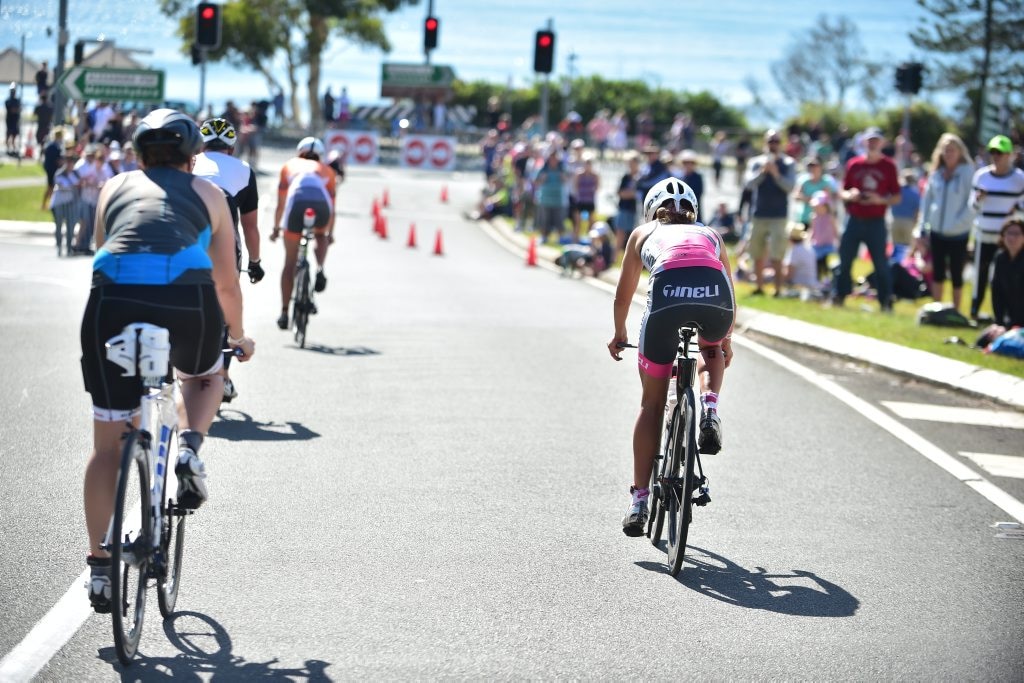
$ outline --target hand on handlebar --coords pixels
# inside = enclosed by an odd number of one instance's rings
[[[612,357],[614,359],[618,361],[622,359],[620,354],[623,348],[637,348],[633,345],[628,343],[628,337],[625,335],[616,335],[609,341],[607,346]]]
[[[250,338],[243,336],[241,340],[238,344],[230,343],[229,341],[229,346],[233,349],[241,362],[245,362],[251,359],[255,351],[255,342]]]
[[[250,278],[250,282],[254,284],[260,282],[265,275],[265,271],[261,268],[260,261],[255,261],[249,260],[247,272]]]

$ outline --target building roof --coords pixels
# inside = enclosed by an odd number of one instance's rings
[[[6,47],[0,54],[0,83],[5,87],[11,83],[35,84],[35,73],[40,69],[41,63],[30,58],[26,55],[24,59],[24,67],[22,67],[22,57],[20,51],[13,47]],[[47,80],[52,81],[52,72]]]

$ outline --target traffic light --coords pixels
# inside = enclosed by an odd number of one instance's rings
[[[75,42],[74,47],[74,64],[77,65],[81,64],[84,58],[84,41],[80,40]]]
[[[905,94],[917,94],[921,89],[923,82],[923,74],[924,66],[919,63],[904,63],[897,66],[895,77],[895,84],[898,91]]]
[[[210,50],[215,50],[219,48],[221,43],[221,7],[217,4],[206,2],[202,2],[197,5],[196,16],[195,43],[198,47]]]
[[[425,19],[424,26],[424,46],[427,51],[435,49],[438,43],[439,20],[435,17],[429,16]]]
[[[553,69],[555,36],[554,32],[547,30],[540,30],[536,32],[534,56],[534,71],[540,73],[551,73]]]

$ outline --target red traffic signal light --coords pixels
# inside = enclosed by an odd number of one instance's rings
[[[426,51],[436,49],[438,42],[439,20],[435,17],[429,16],[425,19],[424,26],[424,47]]]
[[[196,11],[195,45],[199,47],[209,50],[215,50],[219,48],[221,43],[221,6],[215,3],[203,2],[198,4]]]
[[[540,30],[536,32],[534,51],[534,71],[540,73],[550,73],[553,69],[555,35],[552,31],[546,30]]]

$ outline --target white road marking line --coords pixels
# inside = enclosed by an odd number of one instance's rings
[[[967,452],[959,452],[960,456],[970,459],[987,472],[994,476],[1019,479],[1024,479],[1024,457],[1007,455]]]
[[[989,481],[970,468],[879,409],[828,379],[781,354],[740,335],[734,335],[734,341],[768,359],[835,397],[922,455],[977,492],[1016,520],[1024,522],[1024,504]]]
[[[1001,411],[986,409],[965,408],[917,403],[889,401],[882,401],[881,404],[903,419],[953,423],[1001,428],[1024,429],[1024,413],[1013,411]]]
[[[93,612],[85,593],[83,586],[90,576],[90,571],[87,567],[75,580],[67,591],[37,624],[32,629],[25,638],[0,661],[0,681],[30,681],[71,638],[79,629]]]
[[[86,594],[85,585],[92,573],[88,566],[72,583],[66,592],[19,644],[0,660],[0,683],[31,680],[74,635],[94,612]],[[129,512],[125,520],[125,527],[131,529],[141,527],[141,504],[136,504]]]

